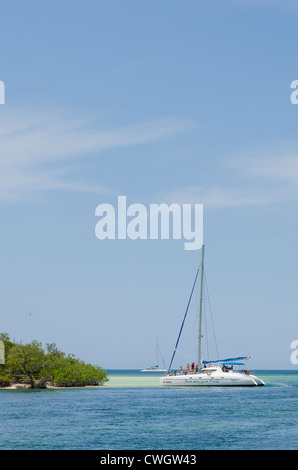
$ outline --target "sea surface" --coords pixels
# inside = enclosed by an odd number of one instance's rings
[[[56,449],[65,450],[206,450],[232,449],[298,450],[298,371],[255,371],[254,373],[267,382],[265,387],[231,388],[165,388],[159,386],[159,375],[131,370],[108,371],[110,379],[108,383],[101,387],[42,390],[0,390],[0,450],[52,450]]]

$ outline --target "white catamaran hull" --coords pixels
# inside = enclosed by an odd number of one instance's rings
[[[209,375],[205,373],[199,373],[187,375],[182,375],[172,376],[168,375],[160,378],[160,385],[163,386],[232,386],[251,386],[264,385],[264,382],[260,379],[254,376],[244,374],[235,372],[224,372],[220,373],[214,374]]]
[[[257,385],[263,385],[261,386],[265,385],[265,382],[261,379],[258,377],[254,375],[250,375],[251,379],[252,377],[255,382],[256,380]]]

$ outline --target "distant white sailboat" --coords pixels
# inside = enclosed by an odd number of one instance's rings
[[[249,356],[230,358],[213,361],[203,361],[201,356],[202,322],[203,285],[204,265],[204,244],[202,248],[201,265],[197,272],[183,321],[178,337],[170,365],[168,369],[168,374],[160,378],[160,385],[163,386],[250,386],[265,385],[263,380],[253,375],[247,370],[239,372],[233,370],[233,365],[245,365],[240,361],[249,359]],[[182,330],[194,289],[198,276],[200,270],[200,300],[198,342],[198,349],[197,372],[193,371],[172,375],[171,370],[172,363],[175,355]]]
[[[158,372],[163,373],[168,371],[163,360],[159,347],[158,342],[158,338],[156,338],[156,365],[151,366],[141,370],[140,372]],[[165,368],[161,368],[159,364],[159,354],[160,354],[164,367]]]

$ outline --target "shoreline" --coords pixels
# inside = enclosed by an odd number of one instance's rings
[[[0,387],[0,391],[3,390],[43,390],[58,389],[56,390],[63,389],[73,389],[77,388],[81,389],[86,388],[94,388],[103,387],[103,385],[96,385],[76,386],[71,386],[67,387],[65,386],[63,387],[51,385],[47,385],[46,387],[41,388],[35,387],[37,388],[33,388],[28,384],[15,384],[5,387]]]

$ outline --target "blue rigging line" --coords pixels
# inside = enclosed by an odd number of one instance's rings
[[[172,363],[177,349],[180,338],[184,324],[188,311],[191,300],[196,283],[200,268],[200,266],[197,271],[193,285],[186,309],[183,320],[180,330],[177,340],[172,357],[168,370],[169,372],[171,369]]]

